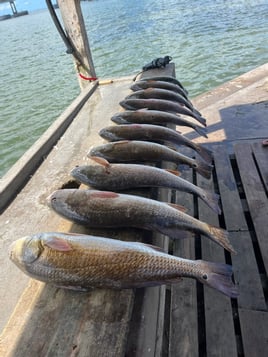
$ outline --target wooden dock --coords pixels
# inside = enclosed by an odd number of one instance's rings
[[[167,190],[150,190],[149,195],[186,206],[189,214],[211,224],[227,229],[232,243],[238,254],[231,255],[207,239],[186,235],[185,239],[170,242],[166,237],[132,229],[109,232],[111,237],[132,240],[144,240],[160,245],[171,254],[192,259],[201,259],[232,264],[240,295],[237,300],[231,299],[190,279],[184,279],[176,285],[123,291],[100,290],[83,293],[63,290],[29,279],[9,261],[7,254],[9,244],[22,236],[43,231],[68,231],[85,232],[84,228],[73,225],[59,217],[47,207],[46,197],[59,187],[78,187],[77,183],[71,180],[69,173],[73,166],[87,162],[86,155],[89,148],[102,142],[97,133],[100,128],[110,124],[110,117],[120,109],[118,103],[129,93],[130,77],[104,85],[99,85],[76,115],[68,128],[32,177],[13,202],[5,209],[0,218],[0,264],[2,273],[0,283],[1,303],[0,326],[2,330],[0,342],[0,356],[16,357],[33,356],[172,356],[194,356],[263,357],[268,355],[267,271],[268,267],[268,147],[262,146],[262,140],[268,138],[267,110],[268,66],[265,65],[195,99],[196,106],[208,120],[209,139],[196,137],[194,132],[183,130],[186,135],[196,141],[205,143],[214,151],[214,168],[212,180],[207,180],[190,170],[181,169],[183,177],[202,187],[219,192],[223,212],[220,216],[214,213],[202,202],[190,195]]]

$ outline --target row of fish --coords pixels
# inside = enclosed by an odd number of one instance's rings
[[[140,187],[166,187],[193,194],[201,199],[212,209],[219,214],[218,195],[207,191],[179,177],[179,171],[165,170],[147,164],[166,161],[187,165],[206,178],[211,177],[212,165],[212,153],[206,148],[191,141],[177,131],[166,127],[167,123],[191,127],[201,135],[206,136],[206,121],[193,106],[184,87],[173,77],[154,77],[135,82],[131,87],[133,93],[126,97],[120,104],[126,110],[116,114],[111,118],[115,125],[104,128],[99,132],[100,136],[110,142],[90,149],[88,155],[96,164],[75,167],[70,174],[77,180],[89,186],[89,189],[63,189],[53,192],[48,199],[49,206],[60,215],[72,221],[89,227],[102,228],[135,227],[164,234],[173,239],[179,239],[181,230],[202,234],[232,253],[236,253],[228,240],[228,232],[194,218],[186,213],[184,208],[178,205],[154,200],[136,195],[123,194],[118,191]],[[163,252],[160,248],[137,242],[126,242],[103,237],[52,232],[38,234],[20,239],[11,245],[10,258],[19,268],[32,277],[61,287],[79,290],[86,290],[96,287],[121,288],[132,288],[177,282],[181,277],[192,277],[234,299],[239,294],[232,280],[232,269],[229,265],[175,257]],[[196,159],[183,155],[179,150],[182,145],[192,149],[200,156]],[[185,115],[192,119],[185,119]]]

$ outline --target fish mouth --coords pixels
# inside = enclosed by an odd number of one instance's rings
[[[8,249],[8,255],[10,259],[10,260],[14,261],[15,257],[14,255],[14,251],[15,243],[17,242],[13,242],[13,244],[12,242]]]
[[[25,249],[26,244],[27,245],[30,238],[30,237],[26,236],[28,237],[21,238],[11,243],[8,250],[8,255],[11,261],[12,261],[16,264],[23,262],[21,261],[23,260],[19,257],[22,257]]]
[[[121,138],[117,138],[119,137],[113,133],[106,130],[102,129],[99,133],[100,136],[105,139],[109,141],[116,141],[120,139]]]
[[[53,208],[53,202],[57,201],[56,200],[55,193],[57,191],[55,191],[47,197],[46,200],[48,207]]]

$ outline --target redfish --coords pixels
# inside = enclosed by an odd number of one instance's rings
[[[131,90],[136,91],[143,89],[153,88],[157,88],[164,89],[177,93],[182,96],[191,104],[191,103],[188,97],[183,89],[178,85],[170,82],[154,80],[153,79],[151,80],[141,80],[134,83],[130,88]]]
[[[56,212],[60,215],[76,223],[90,227],[110,228],[127,227],[133,227],[156,231],[168,236],[173,239],[178,239],[180,236],[179,231],[184,230],[202,234],[231,252],[235,252],[228,239],[228,231],[212,226],[195,218],[181,211],[181,207],[174,205],[134,195],[120,194],[113,192],[105,191],[74,189],[62,189],[54,192],[48,197],[48,205]]]
[[[94,156],[101,157],[110,162],[145,162],[143,161],[152,162],[156,162],[167,161],[174,162],[178,164],[182,163],[191,167],[201,175],[206,178],[210,178],[212,169],[213,166],[202,160],[197,159],[193,159],[178,152],[168,148],[166,146],[155,143],[142,141],[136,141],[120,141],[101,145],[92,148],[88,154],[88,157]]]
[[[221,263],[214,263],[201,260],[188,260],[166,254],[160,248],[137,242],[127,242],[108,238],[85,235],[48,232],[20,238],[11,245],[9,255],[11,260],[26,274],[35,279],[64,288],[85,291],[95,288],[108,288],[117,289],[145,287],[177,282],[183,277],[194,278],[206,285],[211,287],[232,298],[236,298],[238,294],[237,288],[232,281],[232,266]]]
[[[156,76],[152,77],[147,77],[140,79],[143,81],[152,81],[150,80],[163,81],[168,83],[172,83],[177,85],[183,89],[186,95],[188,95],[188,91],[187,91],[179,80],[174,77],[170,76]]]
[[[207,191],[178,176],[179,172],[169,172],[169,170],[165,170],[150,166],[133,164],[111,164],[103,158],[93,158],[101,165],[88,165],[75,167],[71,172],[71,175],[77,180],[84,184],[99,190],[106,190],[117,191],[141,187],[165,187],[193,194],[201,199],[211,208],[217,213],[222,213],[218,204],[219,196],[212,192]]]
[[[147,89],[135,91],[135,92],[127,96],[125,99],[161,99],[173,101],[178,103],[186,107],[191,111],[196,114],[200,116],[200,112],[197,111],[189,101],[179,94],[169,90],[157,88],[147,88]]]
[[[130,110],[147,109],[152,110],[163,111],[180,114],[192,117],[206,127],[206,119],[196,113],[193,113],[192,111],[178,103],[169,100],[159,99],[126,99],[118,103],[125,109]]]
[[[162,111],[151,110],[143,109],[132,111],[128,110],[114,114],[111,119],[114,122],[118,124],[136,123],[139,124],[151,124],[163,126],[170,124],[174,124],[178,126],[184,126],[189,127],[195,130],[199,134],[207,138],[206,129],[194,123],[175,114]]]
[[[111,142],[123,140],[132,140],[151,141],[163,143],[170,143],[175,146],[176,150],[179,150],[180,146],[183,145],[188,147],[196,151],[203,159],[209,163],[213,162],[212,161],[212,152],[201,145],[195,143],[177,131],[168,128],[155,125],[147,124],[116,125],[103,128],[99,131],[99,135],[103,138]]]

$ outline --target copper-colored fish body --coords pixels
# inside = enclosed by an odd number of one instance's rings
[[[14,242],[10,248],[10,259],[26,274],[36,279],[64,288],[79,290],[88,290],[92,288],[132,288],[157,285],[176,282],[182,277],[194,278],[205,284],[214,288],[231,297],[236,297],[238,293],[231,279],[232,269],[229,265],[206,262],[199,260],[195,261],[174,257],[160,251],[157,247],[135,242],[126,242],[102,237],[74,234],[48,232],[22,238]]]
[[[179,231],[186,230],[202,234],[232,252],[234,251],[228,239],[228,232],[196,219],[178,209],[172,205],[154,200],[134,195],[120,194],[113,192],[92,190],[70,189],[62,189],[54,192],[48,199],[48,205],[60,215],[79,224],[91,227],[113,228],[120,227],[134,227],[157,231],[174,239],[179,238]]]

